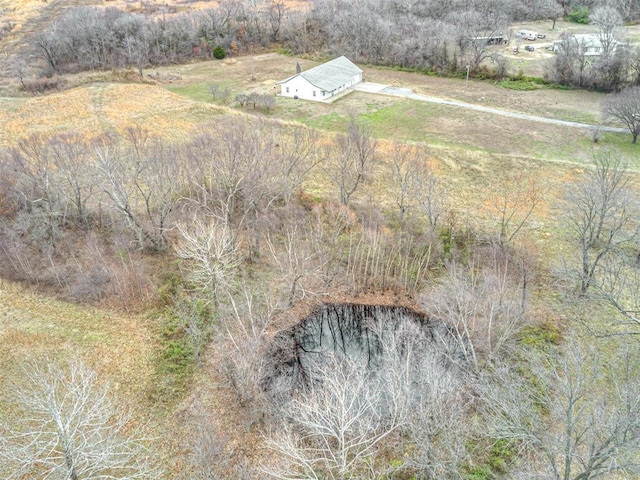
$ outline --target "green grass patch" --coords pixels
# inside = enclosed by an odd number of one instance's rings
[[[478,466],[471,466],[466,469],[464,475],[464,480],[488,480],[494,477],[491,468],[487,465],[480,465]]]
[[[497,82],[497,85],[507,89],[521,91],[527,91],[539,89],[539,85],[533,82],[526,80],[514,80],[508,79]]]
[[[315,117],[306,117],[299,120],[311,127],[323,130],[337,132],[341,132],[345,131],[349,121],[349,116],[333,112],[332,113]]]
[[[216,82],[209,83],[196,83],[185,85],[175,85],[167,86],[166,89],[174,93],[187,98],[201,102],[212,103],[222,103],[218,101],[216,102],[210,91],[210,86]],[[234,95],[232,94],[227,103],[232,103]]]
[[[631,133],[603,132],[598,144],[601,148],[608,149],[616,152],[625,157],[628,166],[631,170],[640,171],[640,141],[636,144],[632,144],[632,137]]]
[[[494,472],[505,473],[508,471],[508,466],[515,456],[515,451],[512,444],[506,440],[500,439],[494,443],[491,449],[489,458],[487,462]]]
[[[174,85],[166,87],[166,89],[176,94],[189,98],[193,100],[204,102],[213,102],[213,97],[209,91],[210,84],[200,83],[195,83],[193,84],[177,86]]]
[[[447,76],[442,74],[442,72],[428,68],[413,67],[393,66],[389,66],[369,65],[377,70],[382,71],[387,70],[403,72],[412,73],[418,73],[429,76]],[[466,69],[464,74],[463,72],[463,76],[466,75]],[[457,74],[452,76],[458,76]]]
[[[180,400],[188,391],[195,368],[194,352],[182,327],[178,318],[167,313],[161,316],[160,337],[160,348],[155,359],[155,370],[149,396],[152,402],[167,405],[171,405]]]
[[[372,129],[374,136],[381,138],[400,138],[413,141],[421,141],[425,140],[425,134],[422,127],[422,124],[438,114],[440,107],[429,103],[406,100],[400,100],[392,105],[365,114],[361,117]]]
[[[562,120],[574,122],[590,124],[597,125],[600,121],[599,117],[595,115],[590,113],[573,110],[559,109],[550,109],[548,110],[552,115],[552,117]]]
[[[533,348],[539,350],[544,350],[552,346],[556,346],[560,344],[562,340],[561,332],[558,326],[549,322],[537,326],[531,325],[524,327],[519,334],[519,343],[529,348]]]

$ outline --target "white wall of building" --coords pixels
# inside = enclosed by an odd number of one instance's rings
[[[281,84],[281,95],[288,97],[297,97],[302,99],[322,99],[321,94],[318,88],[312,85],[305,79],[301,76],[297,75],[286,82]],[[314,91],[315,93],[315,98],[314,97]]]
[[[291,97],[297,97],[301,99],[320,101],[324,100],[353,86],[362,81],[362,74],[358,74],[350,81],[338,87],[332,91],[325,91],[309,83],[305,78],[300,75],[296,75],[284,83],[280,84],[282,96]]]

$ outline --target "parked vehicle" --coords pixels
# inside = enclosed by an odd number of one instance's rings
[[[526,30],[520,30],[517,32],[517,36],[522,39],[527,40],[535,40],[539,37],[538,36],[537,32]]]
[[[545,36],[547,35],[538,33],[537,36],[538,39],[543,39],[547,37]]]
[[[527,45],[524,47],[526,51],[533,52],[535,50],[533,46],[529,45]]]
[[[471,39],[474,43],[490,45],[505,45],[509,43],[508,39],[505,35],[497,34],[499,35],[480,37],[475,37]]]

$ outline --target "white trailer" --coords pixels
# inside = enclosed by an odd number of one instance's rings
[[[536,40],[538,37],[538,33],[534,31],[526,30],[519,30],[516,35],[521,39],[526,40]]]

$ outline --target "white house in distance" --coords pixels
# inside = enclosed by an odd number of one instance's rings
[[[333,96],[350,88],[359,83],[363,80],[363,71],[344,56],[340,57],[278,82],[281,88],[281,95],[288,97],[319,101],[326,100]]]
[[[586,56],[600,56],[603,52],[604,48],[599,34],[574,34],[569,37],[569,43],[571,49],[575,48],[577,52]],[[557,53],[567,47],[565,42],[561,37],[561,39],[553,42],[553,51]],[[614,52],[625,45],[614,39],[610,39],[610,46],[611,52]]]

